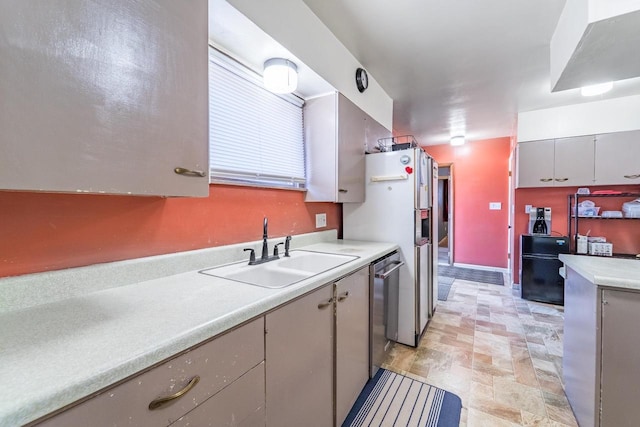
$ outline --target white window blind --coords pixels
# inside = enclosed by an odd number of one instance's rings
[[[219,51],[210,47],[209,76],[209,92],[210,182],[226,183],[299,189],[305,189],[305,169],[302,108],[304,101],[293,95],[276,95],[263,88],[261,77]]]

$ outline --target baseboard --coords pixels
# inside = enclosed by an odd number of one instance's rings
[[[453,266],[456,267],[473,269],[477,270],[492,271],[504,273],[509,273],[509,270],[507,268],[503,268],[487,266],[469,264],[459,263],[454,263]]]

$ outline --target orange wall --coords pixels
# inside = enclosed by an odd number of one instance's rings
[[[339,229],[341,216],[340,205],[329,203],[304,203],[304,192],[218,185],[211,185],[209,198],[169,198],[12,192],[0,192],[0,277],[52,270],[153,255],[218,246],[262,239],[262,218],[267,215],[269,222],[269,237],[277,237],[315,231],[315,213],[327,212],[327,229]]]
[[[577,187],[550,187],[548,188],[528,188],[515,190],[514,239],[514,268],[512,272],[514,283],[519,283],[520,267],[520,235],[528,233],[528,223],[529,215],[525,213],[525,205],[552,207],[552,231],[556,235],[568,235],[568,194],[575,194]],[[590,220],[581,218],[579,221],[580,233],[585,234],[591,229],[590,236],[605,236],[609,242],[613,242],[613,251],[619,253],[640,253],[640,225],[637,221],[617,220]],[[601,212],[605,210],[621,210],[623,202],[634,199],[608,198],[589,198],[585,195],[585,199],[593,200],[597,205],[602,207]],[[640,186],[611,186],[607,187],[589,187],[593,191],[600,189],[610,189],[619,191],[640,193]]]
[[[439,163],[453,163],[454,200],[454,262],[468,264],[503,268],[507,268],[508,224],[508,196],[509,192],[508,167],[511,141],[509,137],[470,142],[460,147],[453,147],[448,144],[422,147]],[[489,202],[502,202],[502,210],[489,210]]]

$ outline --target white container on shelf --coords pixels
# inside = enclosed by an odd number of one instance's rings
[[[623,203],[622,210],[625,217],[630,218],[640,218],[640,198],[632,201],[627,202]]]
[[[588,250],[588,243],[587,236],[585,235],[578,235],[577,238],[577,245],[576,252],[579,254],[587,254]]]
[[[612,246],[613,247],[612,243],[606,243],[599,242],[595,243],[588,243],[588,251],[589,255],[604,256],[612,256],[613,252]]]

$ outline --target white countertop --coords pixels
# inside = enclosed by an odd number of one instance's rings
[[[640,290],[640,260],[590,256],[560,254],[559,259],[565,263],[565,265],[596,285],[618,288]]]
[[[51,302],[0,313],[0,425],[15,426],[29,422],[140,371],[314,289],[349,273],[396,249],[396,244],[334,240],[298,248],[307,250],[359,256],[355,260],[282,289],[268,289],[209,276],[193,271],[106,289]]]

